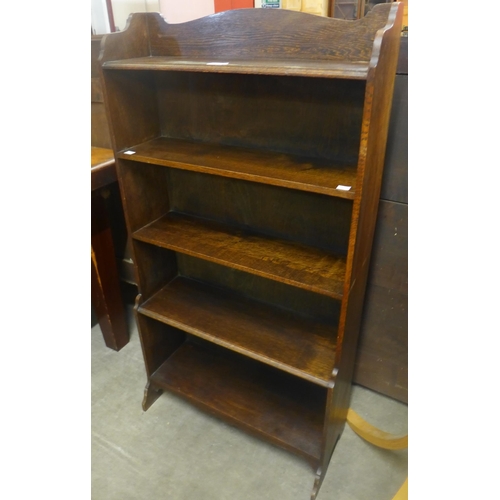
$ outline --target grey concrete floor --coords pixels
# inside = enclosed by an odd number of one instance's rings
[[[309,500],[314,480],[314,471],[305,461],[202,412],[174,395],[164,393],[147,412],[143,412],[141,405],[146,379],[139,339],[132,312],[129,306],[130,342],[119,352],[106,348],[98,323],[91,327],[92,360],[92,500]],[[362,440],[347,425],[333,455],[317,500],[391,500],[407,476],[408,450],[389,451],[377,448]],[[407,406],[361,387],[354,385],[351,407],[372,424],[390,433],[399,434],[407,432],[408,410]]]

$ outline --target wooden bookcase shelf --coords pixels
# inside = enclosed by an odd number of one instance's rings
[[[309,158],[274,152],[269,150],[247,149],[213,143],[204,143],[161,137],[118,153],[118,157],[122,159],[170,167],[262,183],[329,195],[353,200],[357,168],[355,163],[350,165],[320,158]]]
[[[369,62],[325,60],[327,61],[297,59],[271,60],[251,59],[247,60],[233,59],[229,61],[220,59],[216,60],[203,58],[187,60],[181,57],[149,56],[148,57],[136,58],[118,61],[110,61],[103,66],[107,69],[125,70],[184,71],[220,73],[256,74],[263,75],[294,76],[302,76],[324,78],[337,78],[366,80],[369,68]]]
[[[181,277],[177,277],[159,292],[139,307],[138,312],[189,333],[273,366],[323,386],[327,387],[332,385],[331,376],[334,368],[335,352],[335,336],[331,333],[337,326],[322,323],[312,318],[305,318],[291,312],[273,307],[198,281]],[[195,309],[197,314],[193,315]]]
[[[234,10],[182,24],[168,25],[158,13],[132,14],[124,31],[103,37],[100,59],[101,76],[127,227],[132,239],[138,294],[136,312],[147,378],[143,407],[146,411],[164,390],[173,392],[217,416],[309,460],[317,471],[311,498],[315,499],[345,423],[379,196],[403,9],[396,3],[377,5],[363,20],[349,22],[283,10],[249,9]]]
[[[242,356],[220,349],[216,349],[188,341],[163,363],[151,377],[151,381],[160,388],[176,393],[208,411],[269,440],[316,463],[321,455],[321,448],[326,391],[322,388],[287,375],[267,366],[258,364]]]
[[[325,251],[307,247],[277,239],[250,233],[211,221],[177,213],[171,212],[132,234],[134,239],[241,270],[336,298],[341,300],[345,276],[345,258],[330,254]]]

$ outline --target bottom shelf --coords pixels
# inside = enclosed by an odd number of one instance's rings
[[[151,377],[151,383],[163,389],[180,395],[203,409],[271,442],[306,458],[316,466],[320,458],[327,389],[313,384],[219,347],[202,342],[189,340],[167,359]]]

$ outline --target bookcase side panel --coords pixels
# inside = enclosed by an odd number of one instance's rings
[[[345,380],[350,382],[354,365],[355,352],[359,331],[374,233],[378,209],[394,83],[399,48],[402,8],[401,4],[394,4],[385,30],[381,31],[374,45],[374,51],[369,78],[366,89],[357,181],[349,243],[349,249],[346,270],[346,277],[339,329],[339,372]],[[343,350],[347,353],[344,359]]]
[[[331,455],[344,426],[350,402],[351,386],[361,322],[373,237],[377,216],[393,90],[397,63],[402,16],[402,5],[392,5],[385,28],[379,32],[374,47],[364,103],[364,111],[358,169],[358,178],[354,202],[344,291],[339,324],[334,388],[328,397],[322,463],[323,472],[328,465]],[[322,476],[317,478],[317,482],[321,482]]]
[[[402,5],[398,9],[394,7],[396,18],[392,20],[392,25],[377,42],[374,53],[378,53],[378,63],[371,68],[367,84],[358,171],[358,182],[356,188],[357,198],[354,203],[354,212],[357,216],[351,233],[352,245],[352,273],[350,277],[351,284],[356,280],[366,281],[374,235],[381,189],[389,124],[400,41],[400,30],[402,19]]]

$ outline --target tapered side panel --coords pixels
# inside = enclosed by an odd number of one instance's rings
[[[375,42],[365,99],[365,106],[358,169],[358,176],[349,243],[346,277],[339,332],[339,344],[341,348],[339,374],[342,380],[351,380],[355,357],[350,354],[355,352],[359,330],[373,238],[377,215],[384,161],[385,150],[399,46],[401,22],[403,10],[401,4],[393,4],[386,30],[381,30],[380,35]],[[346,350],[345,361],[342,352]]]
[[[318,471],[315,488],[316,492],[323,479],[333,450],[344,427],[350,402],[351,384],[354,367],[357,343],[359,335],[371,250],[378,209],[386,143],[398,54],[403,10],[401,4],[391,4],[391,11],[385,28],[380,31],[374,45],[365,98],[365,106],[358,169],[358,180],[354,203],[347,266],[347,272],[340,318],[334,388],[328,398],[322,463]]]
[[[400,29],[402,18],[402,7],[399,3],[393,7],[393,18],[388,21],[394,23],[392,27],[385,32],[381,40],[377,39],[374,48],[374,53],[368,78],[365,100],[365,115],[363,121],[358,169],[357,199],[354,204],[354,211],[358,207],[359,213],[357,220],[356,234],[352,234],[352,272],[349,286],[353,286],[354,282],[359,279],[366,280],[374,233],[379,202],[393,93],[400,41]]]

